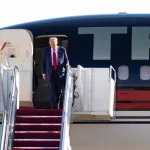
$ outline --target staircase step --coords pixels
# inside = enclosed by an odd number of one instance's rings
[[[29,110],[30,109],[37,109],[35,107],[25,106],[21,106],[18,108],[22,110],[23,109]]]
[[[43,118],[39,117],[31,117],[17,116],[16,119],[16,123],[61,123],[62,119],[62,117],[41,117]]]
[[[60,139],[60,132],[58,133],[54,132],[50,132],[44,133],[46,132],[42,133],[37,133],[39,132],[33,133],[29,132],[23,133],[18,133],[20,132],[16,133],[15,131],[14,135],[14,139],[32,139],[30,138],[37,139]]]
[[[55,110],[57,109],[27,109],[29,110],[25,109],[19,109],[19,111],[18,109],[16,113],[18,117],[19,116],[24,116],[22,115],[27,116],[62,116],[62,110],[61,109]]]
[[[30,141],[18,140],[14,140],[13,143],[13,147],[59,147],[60,141]]]
[[[16,147],[18,148],[14,148],[11,150],[59,150],[59,147],[54,148],[52,147],[32,147],[34,148],[28,147],[20,147],[22,148],[18,147],[20,148]]]
[[[61,125],[28,125],[30,124],[24,125],[20,124],[16,124],[15,127],[15,131],[61,131]]]
[[[37,139],[30,138],[28,139],[14,139],[14,141],[37,141],[35,142],[40,141],[60,141],[60,139],[41,139],[43,138]]]

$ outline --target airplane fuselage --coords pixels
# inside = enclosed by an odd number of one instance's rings
[[[37,22],[28,23],[14,26],[8,28],[18,28],[27,29],[31,31],[34,37],[42,35],[66,35],[68,38],[68,53],[70,61],[71,66],[75,67],[79,64],[85,67],[107,67],[111,65],[115,68],[117,72],[118,81],[117,88],[149,88],[150,86],[149,47],[150,49],[150,15],[99,15],[95,16],[86,16],[55,19],[48,20]]]

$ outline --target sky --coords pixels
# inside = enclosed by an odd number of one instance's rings
[[[46,19],[50,18],[54,18],[68,16],[86,15],[93,14],[115,14],[119,12],[136,13],[150,13],[150,9],[149,0],[97,0],[48,0],[0,0],[0,27],[3,27],[16,24],[33,21]]]

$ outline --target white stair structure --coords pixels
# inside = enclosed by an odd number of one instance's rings
[[[116,80],[116,73],[115,69],[111,66],[108,68],[83,68],[82,66],[78,65],[77,69],[73,69],[74,72],[78,78],[76,82],[76,91],[79,95],[79,97],[75,99],[75,101],[73,109],[73,120],[77,120],[75,119],[77,118],[83,121],[91,119],[92,119],[92,121],[94,116],[96,120],[109,120],[113,118],[114,116],[114,108],[115,96],[116,88],[115,90]]]

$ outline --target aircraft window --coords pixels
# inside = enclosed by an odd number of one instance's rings
[[[141,66],[140,69],[140,76],[141,80],[150,80],[150,66]]]
[[[119,66],[118,71],[118,78],[121,80],[127,80],[129,77],[129,70],[128,66],[124,66],[126,65],[122,66]]]

